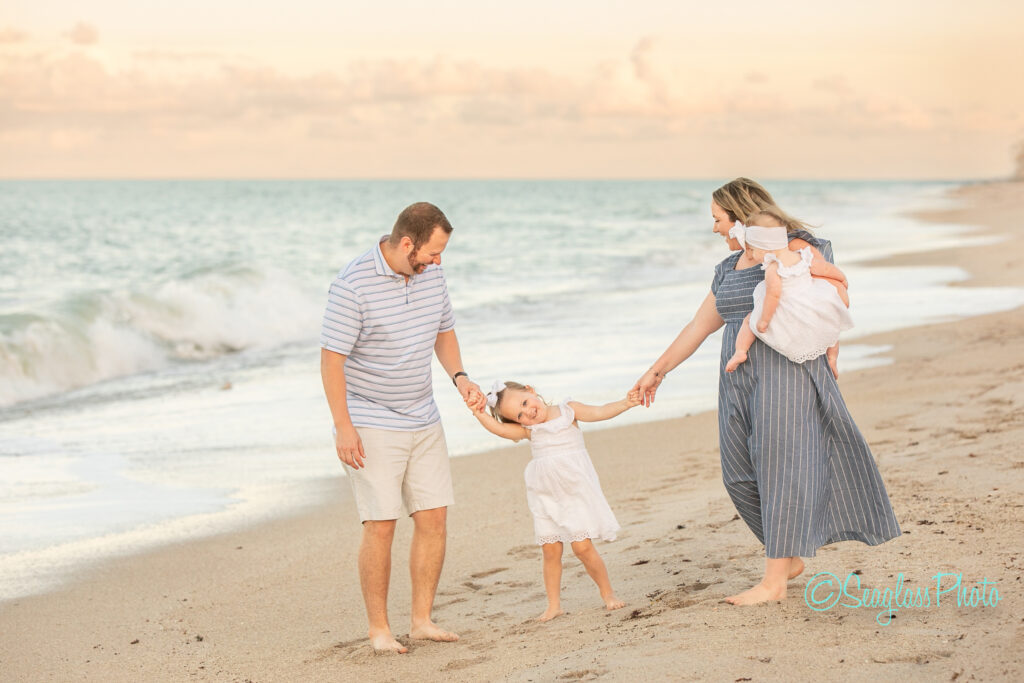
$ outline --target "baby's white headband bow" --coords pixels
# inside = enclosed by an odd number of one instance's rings
[[[487,406],[490,408],[494,408],[497,404],[498,398],[498,394],[506,389],[508,387],[504,383],[498,380],[495,380],[490,391],[486,394]]]
[[[745,239],[746,228],[744,224],[737,220],[729,231],[728,236],[736,239],[742,249],[745,249],[746,244]]]

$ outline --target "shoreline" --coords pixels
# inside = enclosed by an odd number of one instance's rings
[[[124,680],[184,678],[269,680],[426,677],[451,680],[587,678],[677,678],[806,677],[825,665],[853,678],[892,674],[947,679],[955,673],[995,679],[1023,669],[1014,640],[1022,589],[1019,550],[1024,534],[1019,505],[1024,469],[1016,445],[1024,434],[1021,406],[1024,358],[1003,355],[1024,332],[1024,308],[857,338],[856,344],[887,344],[893,364],[840,374],[840,386],[855,418],[870,442],[906,536],[875,548],[847,543],[822,548],[781,604],[740,609],[719,603],[722,597],[754,583],[760,577],[760,546],[738,518],[720,482],[715,411],[588,431],[586,443],[623,530],[617,543],[598,545],[626,609],[610,613],[600,610],[595,590],[571,554],[566,557],[563,600],[568,614],[544,626],[529,620],[543,609],[540,562],[521,480],[529,445],[518,445],[452,458],[457,504],[450,509],[448,555],[435,606],[436,620],[463,635],[460,644],[415,643],[405,657],[375,657],[364,642],[364,618],[351,550],[358,544],[358,524],[344,478],[338,477],[335,500],[294,516],[108,561],[54,591],[0,604],[0,662],[18,680],[65,678]],[[899,572],[918,587],[941,568],[963,571],[965,580],[995,579],[1011,587],[996,608],[902,610],[887,631],[874,620],[876,609],[812,612],[802,600],[802,586],[816,573],[861,570],[865,585],[892,587]],[[991,233],[1005,232],[1024,216],[1024,183],[968,184],[955,192],[967,205],[918,216],[980,225]],[[1022,286],[1007,251],[982,246],[903,254],[870,265],[958,265],[972,274],[961,286]],[[407,631],[409,592],[404,557],[410,534],[409,523],[398,523],[390,601],[392,624],[400,639]],[[731,649],[736,629],[749,633],[749,653]],[[917,637],[909,643],[891,639],[893,627]]]

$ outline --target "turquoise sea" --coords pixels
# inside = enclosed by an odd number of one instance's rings
[[[388,231],[401,208],[415,201],[430,200],[445,210],[455,229],[443,257],[466,368],[484,388],[495,379],[528,381],[549,397],[601,402],[620,397],[676,335],[708,292],[714,265],[728,254],[711,230],[710,193],[722,181],[238,181],[0,181],[0,600],[44,589],[89,562],[288,513],[316,501],[326,479],[343,476],[330,437],[330,420],[319,379],[319,327],[328,285],[338,270]],[[896,253],[998,241],[977,236],[969,226],[922,223],[907,216],[909,210],[946,206],[951,182],[767,182],[780,204],[833,242],[838,265],[848,273],[855,329],[845,336],[840,364],[844,371],[885,362],[884,349],[859,346],[856,338],[875,332],[1011,308],[1024,304],[1024,290],[949,287],[967,276],[957,268],[879,268],[866,265],[871,259]],[[719,339],[714,337],[668,378],[653,409],[636,409],[601,427],[671,417],[715,407]],[[435,366],[435,390],[454,457],[501,445],[467,413],[443,371]]]

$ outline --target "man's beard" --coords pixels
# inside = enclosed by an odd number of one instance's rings
[[[407,255],[407,260],[411,269],[414,274],[419,274],[423,272],[429,264],[422,264],[418,262],[415,257],[417,256],[418,250]]]

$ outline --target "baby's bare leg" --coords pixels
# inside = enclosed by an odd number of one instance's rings
[[[546,611],[538,617],[538,621],[547,621],[562,614],[560,606],[560,584],[562,572],[562,560],[563,546],[561,542],[542,544],[543,560],[543,574],[548,603]]]
[[[732,373],[742,363],[746,361],[748,352],[756,337],[750,327],[750,314],[748,314],[742,323],[736,339],[735,350],[733,355],[726,364],[726,371]]]
[[[626,604],[616,597],[611,586],[606,567],[604,563],[590,539],[571,543],[574,554],[580,559],[588,573],[598,586],[601,596],[608,610],[614,610],[622,607]]]
[[[838,342],[836,344],[828,348],[826,352],[827,362],[835,379],[838,379],[838,361],[839,345]]]

